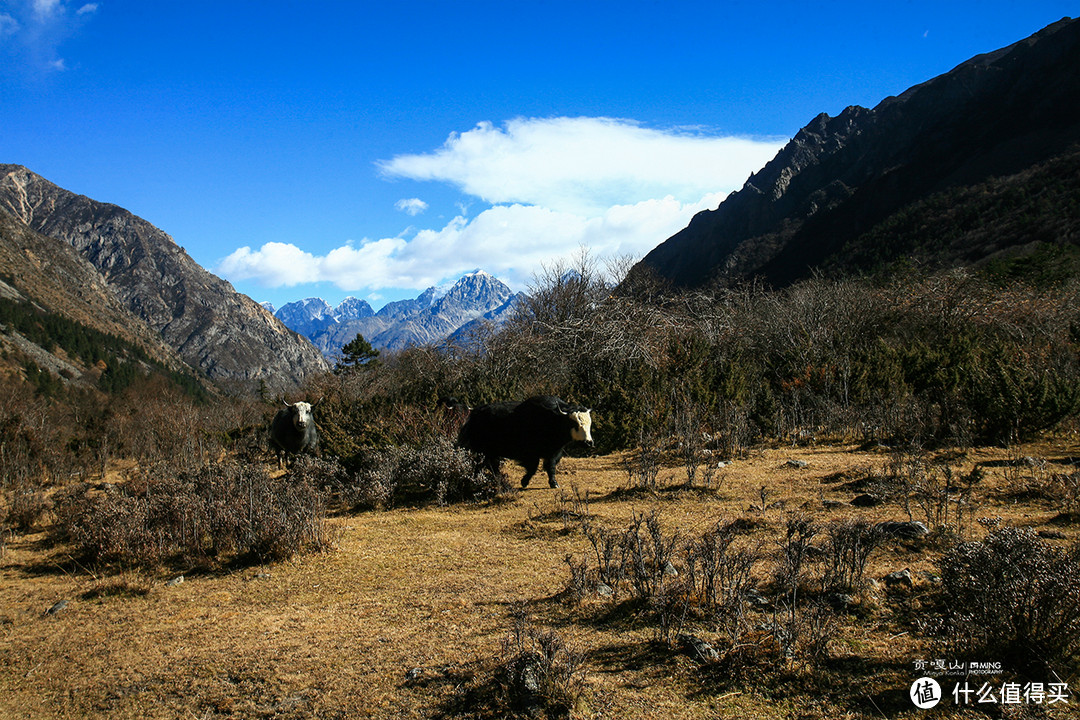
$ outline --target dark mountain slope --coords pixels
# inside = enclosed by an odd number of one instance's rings
[[[265,309],[198,265],[162,231],[118,206],[97,202],[62,189],[21,166],[0,165],[0,209],[30,230],[68,244],[97,269],[109,289],[126,309],[143,321],[188,363],[215,381],[249,383],[264,380],[272,389],[296,385],[309,375],[327,370],[321,355],[309,343],[275,319]]]
[[[841,268],[843,256],[854,262],[881,254],[878,247],[892,241],[887,234],[871,232],[891,217],[930,197],[1019,173],[1074,153],[1080,134],[1080,22],[1065,19],[1014,45],[967,61],[950,72],[885,100],[872,110],[853,106],[834,119],[823,114],[813,120],[768,164],[714,210],[699,213],[687,227],[649,253],[641,263],[679,286],[695,286],[714,281],[729,282],[756,276],[782,287],[823,267]],[[926,258],[933,263],[945,263],[958,254],[949,248],[940,256]],[[989,244],[999,249],[1009,238],[999,238]],[[869,269],[844,266],[844,271]]]
[[[98,331],[121,338],[143,349],[148,356],[175,370],[186,367],[178,354],[144,323],[136,321],[112,292],[96,269],[70,247],[31,230],[0,209],[0,280],[8,289],[0,295],[21,302],[29,302]]]

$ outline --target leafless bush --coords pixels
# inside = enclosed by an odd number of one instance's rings
[[[736,547],[734,542],[738,534],[735,524],[718,522],[696,538],[692,538],[685,544],[683,552],[686,580],[691,595],[707,618],[713,618],[726,633],[732,645],[739,645],[745,632],[746,596],[753,587],[753,571],[761,554],[753,547]]]
[[[822,585],[825,592],[855,592],[861,589],[865,569],[870,555],[883,539],[881,531],[875,526],[863,520],[847,520],[829,524],[825,529],[826,539],[824,546]]]
[[[96,488],[84,483],[61,492],[55,505],[60,533],[88,560],[151,567],[171,560],[198,561],[221,560],[236,557],[263,561],[282,559],[307,549],[321,549],[327,546],[322,498],[309,482],[287,478],[271,478],[262,467],[219,462],[178,476],[161,475],[157,468],[143,469],[121,484]]]
[[[585,654],[553,631],[540,629],[531,622],[523,608],[518,607],[513,611],[510,632],[502,643],[498,682],[501,700],[507,709],[516,712],[524,712],[531,716],[569,716],[583,694],[585,687]]]
[[[570,578],[566,590],[576,602],[580,602],[589,596],[595,590],[595,584],[589,570],[588,560],[576,560],[573,554],[567,553],[564,557],[564,561],[567,565],[570,573]]]
[[[399,503],[432,502],[442,505],[452,502],[488,499],[509,491],[509,486],[504,477],[492,477],[482,472],[472,456],[467,452],[455,446],[447,437],[431,436],[420,446],[406,445],[387,448],[373,452],[357,474],[353,494],[356,506],[362,508],[387,508]]]
[[[661,467],[661,442],[658,434],[642,427],[639,431],[639,442],[637,450],[627,454],[622,461],[627,475],[628,488],[634,490],[641,490],[652,491],[657,489],[659,474]]]
[[[777,611],[778,615],[776,621],[778,637],[785,656],[791,657],[799,640],[800,622],[798,612],[800,598],[799,593],[806,575],[812,539],[818,534],[819,528],[807,517],[793,514],[788,517],[785,527],[785,537],[780,543],[776,564],[773,571],[773,578],[778,595],[784,597],[783,612]]]
[[[587,522],[582,525],[586,539],[591,547],[591,556],[595,563],[595,573],[597,582],[610,587],[613,599],[617,598],[622,580],[626,574],[625,561],[625,548],[622,534],[611,531],[597,524],[591,522]]]
[[[559,509],[558,513],[561,520],[563,534],[568,533],[577,527],[587,525],[592,517],[589,504],[589,491],[582,492],[577,485],[572,483],[570,494],[561,489],[555,498]]]
[[[41,489],[32,485],[27,480],[20,484],[10,488],[3,493],[3,501],[0,505],[0,526],[6,526],[19,533],[25,533],[31,531],[51,507],[51,503]]]
[[[626,553],[628,577],[638,597],[650,598],[663,592],[665,583],[670,573],[671,561],[678,543],[678,533],[664,534],[657,513],[653,512],[638,514],[633,512],[631,520],[623,536],[623,543]]]
[[[722,402],[713,420],[714,429],[713,436],[717,451],[720,456],[727,459],[742,457],[753,441],[754,427],[750,420],[747,408],[732,402]]]
[[[1016,670],[1056,671],[1063,677],[1080,666],[1080,605],[1075,601],[1080,594],[1080,543],[1066,550],[1055,547],[1039,539],[1033,530],[1004,527],[992,530],[982,541],[960,543],[940,560],[943,605],[946,609],[946,641],[958,651],[974,656],[999,659]]]
[[[684,467],[687,487],[693,487],[703,464],[708,466],[709,455],[706,446],[706,425],[705,420],[706,410],[698,403],[679,393],[673,402],[672,419],[672,433],[677,441],[678,455]],[[706,467],[706,473],[711,477],[710,468]]]
[[[1070,473],[1055,473],[1051,479],[1051,486],[1055,495],[1062,503],[1062,511],[1068,516],[1080,515],[1080,471]]]
[[[977,469],[966,475],[959,474],[950,463],[948,458],[934,459],[919,446],[911,446],[892,451],[884,476],[877,486],[885,495],[901,503],[910,520],[914,520],[915,511],[919,511],[928,528],[934,531],[962,535],[966,523],[972,519],[974,512],[972,488],[982,477],[982,472]]]

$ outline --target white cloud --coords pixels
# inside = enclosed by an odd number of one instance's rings
[[[428,204],[419,198],[408,198],[399,200],[395,204],[395,208],[412,216],[419,215],[428,209]]]
[[[738,187],[752,171],[764,165],[780,149],[781,141],[713,136],[692,132],[649,129],[633,121],[604,118],[560,118],[515,119],[498,128],[486,121],[467,132],[451,134],[442,147],[428,154],[401,155],[379,164],[385,175],[416,180],[448,182],[490,203],[524,203],[585,215],[596,215],[617,204],[631,204],[670,195],[688,202],[707,193]]]
[[[32,4],[34,11],[38,16],[43,18],[51,16],[56,12],[58,8],[63,8],[60,4],[59,0],[33,0]]]
[[[60,56],[60,47],[84,26],[99,8],[99,3],[85,3],[73,12],[63,0],[31,0],[9,4],[7,12],[0,14],[0,39],[10,40],[10,47],[19,61],[13,65],[22,72],[36,73],[43,70],[62,71],[67,69],[67,61]]]
[[[241,247],[223,260],[217,268],[218,272],[233,280],[243,280],[254,279],[264,286],[273,287],[290,286],[319,281],[318,263],[315,257],[291,244],[271,242],[264,244],[258,251],[252,251],[250,247]]]
[[[617,255],[641,256],[687,225],[695,213],[715,206],[776,154],[782,142],[649,129],[631,121],[600,118],[515,119],[500,129],[486,122],[467,132],[453,135],[433,153],[399,156],[380,165],[386,176],[449,183],[493,205],[469,218],[463,202],[461,213],[440,228],[423,229],[394,238],[349,243],[316,257],[291,244],[268,243],[258,250],[242,247],[220,262],[216,271],[233,280],[253,279],[266,286],[288,286],[317,281],[332,282],[345,291],[392,289],[422,290],[479,267],[523,290],[543,264],[572,255],[583,245],[599,257]],[[415,198],[398,201],[397,208],[411,213],[425,204]]]
[[[469,220],[459,215],[440,229],[424,229],[410,239],[392,238],[345,245],[317,257],[292,244],[268,243],[257,250],[241,247],[219,263],[214,271],[233,281],[254,280],[266,287],[289,287],[310,282],[331,282],[347,292],[361,289],[406,288],[419,291],[479,267],[500,277],[517,289],[524,289],[540,266],[558,257],[568,257],[585,245],[599,256],[620,255],[640,256],[687,224],[695,212],[717,205],[724,194],[710,194],[693,203],[682,203],[670,196],[629,205],[614,206],[596,217],[587,217],[532,205],[497,205]]]
[[[9,14],[3,12],[0,16],[0,38],[7,36],[13,35],[18,32],[21,26],[17,20]]]

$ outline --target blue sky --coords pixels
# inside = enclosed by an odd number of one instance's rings
[[[193,258],[254,298],[278,305],[318,294],[334,304],[350,294],[378,306],[481,267],[523,290],[540,267],[588,247],[593,256],[641,256],[679,229],[700,209],[714,207],[820,111],[835,115],[851,104],[870,107],[975,55],[1010,44],[1080,9],[1080,3],[1033,0],[870,2],[661,1],[417,2],[200,2],[0,0],[0,162],[19,163],[69,190],[125,207],[169,233]]]

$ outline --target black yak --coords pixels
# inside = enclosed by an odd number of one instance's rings
[[[291,404],[283,401],[286,406],[278,411],[272,421],[270,429],[270,437],[271,445],[277,454],[280,466],[287,455],[305,452],[313,454],[318,450],[318,436],[312,412],[317,403],[298,402]]]
[[[466,449],[482,455],[485,463],[494,474],[499,475],[501,459],[514,460],[522,465],[526,472],[521,481],[521,487],[525,488],[538,469],[541,459],[552,489],[559,486],[555,478],[557,464],[563,455],[566,446],[573,441],[580,441],[592,445],[590,409],[567,403],[554,396],[536,396],[520,402],[498,402],[473,408],[458,437],[458,444]]]

